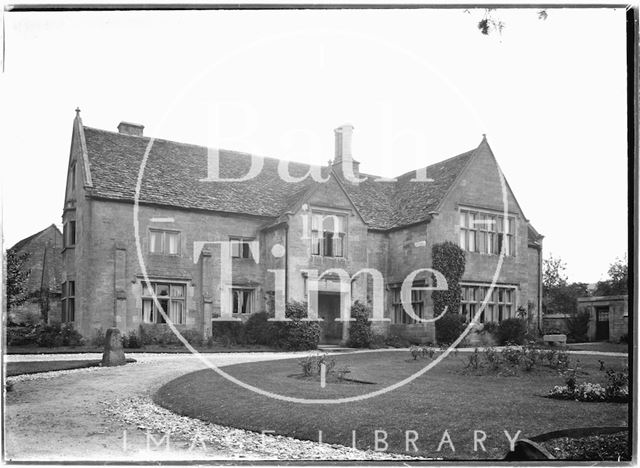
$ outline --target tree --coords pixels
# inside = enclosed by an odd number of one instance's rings
[[[589,295],[588,285],[585,283],[568,283],[567,277],[565,273],[566,267],[566,263],[561,258],[550,255],[551,256],[543,261],[543,309],[544,313],[556,313],[575,314],[577,311],[577,298]]]
[[[20,254],[9,248],[6,252],[7,275],[6,288],[7,309],[11,309],[20,305],[25,302],[28,297],[27,281],[30,275],[30,270],[25,270],[24,265],[30,254],[27,251]]]
[[[548,289],[555,288],[563,286],[567,284],[567,278],[565,273],[566,267],[566,263],[560,258],[554,258],[552,254],[548,258],[543,261],[543,288]]]
[[[628,294],[628,265],[626,253],[623,259],[617,258],[610,266],[608,271],[609,279],[597,283],[594,295],[598,296],[617,295],[623,295]]]

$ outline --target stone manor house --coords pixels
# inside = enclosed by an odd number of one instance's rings
[[[298,182],[285,182],[278,174],[279,159],[264,158],[261,173],[246,181],[224,182],[208,180],[208,148],[160,139],[153,140],[140,185],[138,219],[139,245],[149,281],[145,281],[137,250],[134,222],[134,199],[139,172],[150,138],[143,135],[143,125],[121,122],[116,133],[84,126],[78,110],[73,125],[63,217],[62,317],[86,336],[92,336],[96,329],[115,326],[125,333],[145,324],[165,322],[157,307],[162,307],[179,329],[195,329],[208,337],[224,303],[235,317],[244,318],[257,311],[273,311],[275,295],[275,269],[284,271],[284,295],[286,300],[308,301],[309,270],[344,269],[350,276],[351,301],[372,302],[374,285],[369,274],[353,275],[363,268],[375,268],[383,274],[384,315],[390,321],[375,323],[381,333],[405,336],[421,342],[434,341],[434,324],[417,322],[404,312],[400,299],[400,285],[412,271],[431,266],[431,246],[446,240],[456,242],[466,251],[461,312],[471,318],[487,296],[504,244],[506,253],[496,283],[480,322],[497,322],[524,312],[535,328],[540,328],[542,236],[532,227],[505,181],[508,216],[504,218],[503,194],[499,166],[485,137],[475,149],[426,167],[429,181],[414,181],[416,171],[399,176],[395,181],[380,181],[380,177],[362,173],[350,150],[353,127],[346,125],[335,130],[335,157],[329,165],[318,169],[328,180],[322,183],[306,176],[311,166],[289,162],[288,171]],[[348,322],[338,322],[341,299],[347,297],[337,275],[329,274],[319,280],[317,296],[323,342],[340,342],[347,338]],[[219,155],[220,178],[240,178],[251,169],[250,154],[222,150]],[[416,315],[423,318],[433,317],[430,291],[412,290],[411,301]],[[231,281],[221,273],[221,246],[214,241],[231,241]],[[351,166],[356,177],[366,179],[356,183],[342,168]],[[416,276],[414,286],[425,285],[429,273]]]

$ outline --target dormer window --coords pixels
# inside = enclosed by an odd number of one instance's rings
[[[314,255],[328,257],[344,257],[346,244],[346,216],[335,214],[314,212],[312,215],[311,238],[311,254]]]

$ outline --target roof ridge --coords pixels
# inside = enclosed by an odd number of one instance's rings
[[[141,136],[125,134],[115,131],[107,130],[89,126],[83,125],[83,128],[91,130],[110,134],[122,137],[128,137],[138,139],[145,139],[149,140],[152,139],[156,142],[162,142],[197,148],[206,150],[215,149],[207,146],[190,143],[174,140],[170,140],[165,138],[146,136]],[[245,156],[254,156],[266,160],[272,160],[280,163],[280,161],[308,167],[328,167],[316,164],[311,164],[279,158],[272,156],[263,156],[252,153],[222,148],[217,148],[217,150],[226,153]]]

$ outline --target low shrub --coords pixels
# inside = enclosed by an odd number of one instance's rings
[[[62,340],[62,346],[66,346],[75,347],[84,345],[85,341],[81,334],[76,330],[72,327],[74,326],[70,323],[66,323],[60,327],[60,333]]]
[[[336,365],[336,361],[333,357],[329,357],[327,353],[322,353],[320,354],[312,354],[304,357],[298,360],[298,364],[302,369],[303,375],[308,377],[309,376],[320,374],[323,363],[325,368],[325,375],[327,376],[333,373]]]
[[[370,347],[373,337],[373,333],[371,329],[370,312],[370,308],[357,300],[351,307],[351,318],[356,320],[350,323],[349,332],[349,337],[347,342],[347,346],[357,348],[366,348]]]
[[[483,328],[481,332],[484,333],[491,335],[495,338],[497,339],[498,337],[498,332],[499,324],[496,322],[487,322],[483,324]]]
[[[314,321],[303,321],[302,319],[307,317],[307,307],[305,303],[297,302],[293,301],[286,304],[285,309],[285,317],[293,320],[278,323],[279,334],[279,345],[288,350],[305,350],[316,349],[320,338],[320,326],[318,322]]]
[[[567,336],[571,341],[575,342],[579,342],[588,341],[588,326],[590,318],[590,314],[587,312],[582,312],[571,316],[567,318],[566,322],[568,331]]]
[[[369,347],[372,349],[379,349],[387,346],[386,345],[385,343],[386,339],[385,336],[381,334],[373,333]]]
[[[104,347],[105,343],[105,339],[106,339],[104,330],[101,328],[97,328],[96,330],[95,328],[93,335],[90,340],[90,344],[95,347]]]
[[[266,312],[260,312],[251,315],[245,324],[245,333],[247,344],[253,344],[269,346],[277,346],[279,341],[278,328],[275,322],[268,321],[270,315]]]
[[[22,326],[8,326],[6,328],[7,346],[21,346],[36,345],[36,336],[34,327]]]
[[[501,345],[505,345],[509,344],[520,345],[524,343],[527,330],[526,322],[522,319],[516,318],[510,318],[502,321],[498,324],[497,335],[499,341]]]
[[[141,341],[138,337],[135,331],[131,330],[128,334],[129,335],[123,335],[123,346],[124,348],[135,349],[143,347]]]
[[[178,345],[182,343],[167,324],[141,324],[139,327],[139,334],[141,345],[158,345],[162,346],[171,345]]]
[[[55,347],[59,347],[63,345],[63,337],[61,331],[61,327],[60,323],[45,324],[41,323],[36,328],[36,344],[41,347],[46,347],[50,348]]]
[[[198,331],[194,329],[186,329],[180,332],[181,334],[190,345],[195,346],[201,346],[203,341],[202,334]]]
[[[410,342],[409,340],[401,336],[397,335],[390,335],[385,339],[384,343],[388,346],[396,348],[404,348],[409,347],[411,343]]]
[[[465,328],[465,319],[463,315],[456,313],[451,313],[447,313],[435,322],[436,339],[439,344],[448,345],[452,343],[461,335]]]
[[[240,321],[214,321],[212,329],[212,335],[214,340],[221,343],[226,347],[233,345],[241,345],[246,344],[246,336],[244,324]]]

